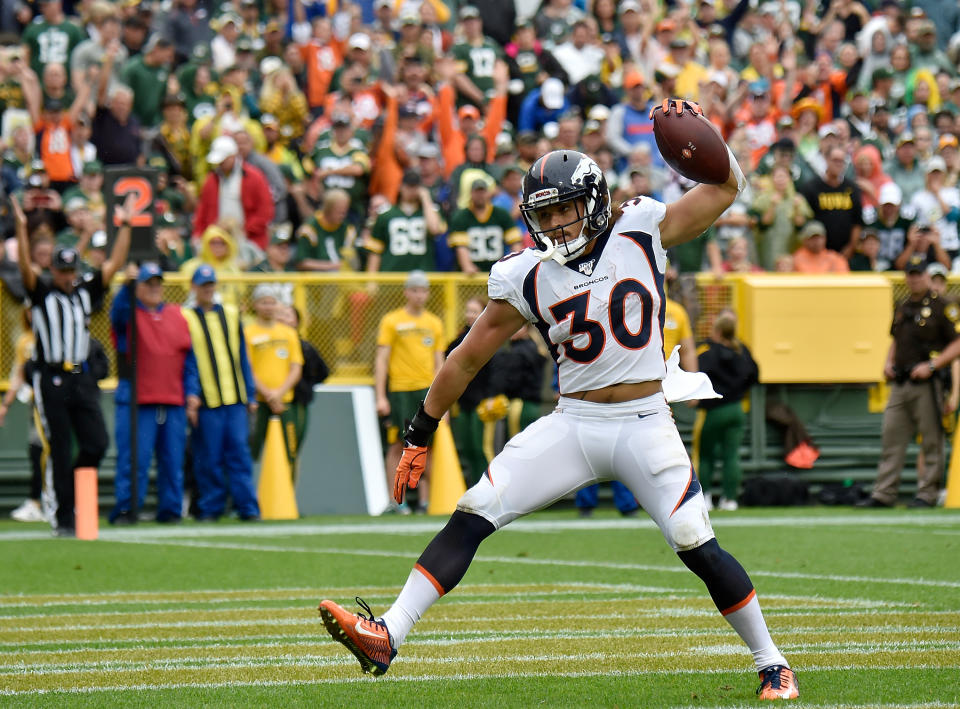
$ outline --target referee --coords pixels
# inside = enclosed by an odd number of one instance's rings
[[[100,392],[96,380],[88,371],[87,362],[90,346],[88,323],[93,304],[99,301],[109,286],[110,280],[126,261],[130,240],[130,202],[113,212],[121,224],[111,256],[102,267],[78,279],[79,254],[74,248],[60,248],[55,252],[49,278],[31,261],[26,218],[18,201],[11,197],[15,217],[19,267],[32,315],[32,323],[35,339],[33,386],[36,406],[50,453],[44,473],[46,487],[53,489],[51,524],[55,536],[75,537],[73,468],[87,466],[98,467],[107,447],[108,439],[99,403]],[[75,460],[71,463],[71,433],[75,437],[78,451]]]

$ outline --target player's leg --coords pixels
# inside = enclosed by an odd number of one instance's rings
[[[381,619],[350,613],[331,601],[321,602],[320,611],[329,632],[355,654],[365,671],[382,675],[412,627],[439,598],[453,589],[464,576],[481,542],[496,530],[517,518],[545,506],[595,480],[585,460],[572,417],[555,413],[540,420],[513,439],[491,463],[481,480],[460,498],[457,510],[420,556],[395,602]]]
[[[704,582],[716,606],[749,648],[766,687],[771,691],[780,692],[778,688],[771,689],[766,685],[784,683],[783,695],[796,696],[796,681],[786,661],[771,639],[750,578],[740,564],[718,545],[713,532],[700,486],[665,402],[662,410],[651,411],[624,428],[614,452],[615,475],[631,489],[637,499],[658,525],[669,543],[684,564]],[[656,447],[651,448],[650,441],[660,441]]]

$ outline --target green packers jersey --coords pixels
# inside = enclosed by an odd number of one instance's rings
[[[348,239],[352,242],[355,237],[355,227],[345,221],[339,225],[331,228],[323,222],[318,213],[301,226],[297,233],[297,247],[294,259],[297,264],[306,259],[313,259],[338,263],[342,261],[341,251]]]
[[[507,247],[522,240],[522,235],[507,211],[491,204],[486,215],[478,217],[470,208],[456,211],[451,219],[448,242],[451,247],[463,246],[469,250],[471,261],[482,271],[489,271],[493,264],[505,255]]]
[[[316,169],[334,169],[355,164],[362,165],[365,174],[361,177],[338,175],[329,176],[323,181],[326,189],[342,189],[350,195],[351,201],[351,210],[363,214],[362,205],[366,198],[368,186],[368,177],[370,169],[370,160],[363,144],[354,137],[347,144],[345,148],[336,147],[332,141],[318,141],[311,157]]]
[[[39,16],[24,31],[21,42],[29,46],[31,67],[38,75],[42,76],[44,66],[51,63],[59,63],[64,65],[69,77],[70,56],[75,46],[85,39],[85,33],[80,27],[66,20],[56,25],[49,24]]]
[[[426,221],[421,208],[409,215],[398,206],[394,206],[377,217],[370,234],[365,240],[363,245],[368,251],[382,255],[380,271],[393,272],[404,272],[417,269],[429,271],[435,270],[435,251],[433,235],[427,232]]]
[[[457,69],[468,76],[478,88],[485,93],[490,92],[494,86],[494,70],[497,60],[503,58],[503,52],[501,48],[488,38],[484,38],[483,44],[475,46],[465,43],[455,45],[453,49],[453,56],[456,61]]]

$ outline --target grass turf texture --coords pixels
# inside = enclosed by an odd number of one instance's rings
[[[623,520],[610,514],[590,520],[572,520],[573,512],[546,512],[518,522],[487,540],[460,587],[436,604],[410,635],[386,677],[363,676],[353,656],[326,635],[315,608],[327,596],[355,610],[353,595],[362,595],[379,614],[392,602],[413,561],[444,520],[436,518],[314,518],[294,523],[192,525],[106,529],[98,542],[52,539],[42,525],[0,523],[4,577],[0,599],[0,705],[35,707],[110,706],[396,706],[443,707],[615,706],[626,707],[755,706],[756,677],[748,651],[713,607],[700,581],[684,568],[648,520]],[[790,706],[960,707],[960,512],[938,510],[862,512],[848,510],[792,509],[713,514],[718,540],[744,564],[756,584],[773,636],[798,672],[803,700]]]

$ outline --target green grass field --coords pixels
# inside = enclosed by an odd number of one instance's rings
[[[700,581],[683,567],[648,520],[623,520],[611,512],[588,521],[575,519],[573,511],[554,511],[521,520],[487,540],[460,587],[438,602],[410,635],[387,675],[376,679],[362,674],[353,656],[326,635],[315,608],[327,596],[356,609],[353,596],[362,595],[379,615],[389,606],[423,547],[445,520],[438,518],[313,518],[291,523],[155,526],[103,530],[97,542],[53,539],[43,526],[0,522],[3,583],[0,598],[0,705],[39,707],[109,706],[586,707],[652,707],[755,706],[757,679],[749,653],[712,605]],[[960,512],[939,510],[864,512],[828,509],[785,509],[713,514],[718,539],[750,571],[775,638],[798,672],[802,697],[796,707],[960,707]]]

